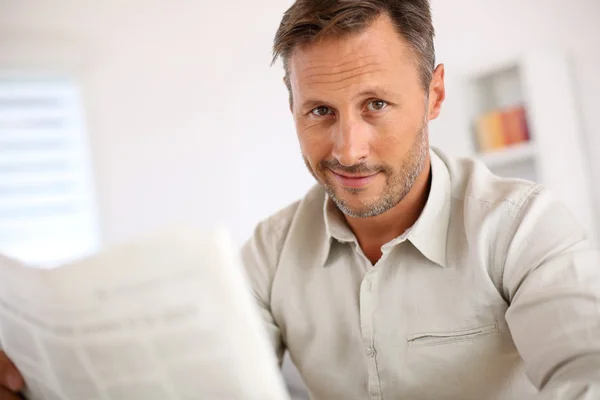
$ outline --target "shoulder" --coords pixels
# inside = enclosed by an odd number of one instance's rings
[[[551,191],[543,185],[523,179],[501,177],[490,171],[484,163],[478,160],[467,158],[450,158],[440,154],[449,171],[451,186],[451,196],[454,206],[462,209],[464,217],[475,216],[482,222],[493,219],[497,228],[505,227],[514,231],[524,224],[535,227],[534,221],[550,219],[559,223],[563,228],[561,232],[572,234],[574,230],[583,232],[580,224],[562,201]]]
[[[450,174],[452,206],[451,223],[454,228],[453,232],[462,232],[468,244],[489,252],[493,268],[501,273],[507,283],[525,275],[545,261],[579,246],[589,248],[591,244],[588,235],[566,205],[544,186],[527,180],[500,177],[492,173],[481,161],[465,158],[451,158],[439,153]]]
[[[253,234],[242,247],[241,255],[243,263],[249,276],[251,283],[254,287],[268,285],[272,282],[282,250],[291,232],[301,230],[310,230],[307,223],[322,217],[323,207],[325,196],[324,190],[318,185],[314,185],[303,198],[283,208],[257,224]]]
[[[246,244],[247,245],[251,243],[260,244],[271,249],[276,253],[280,252],[290,231],[299,225],[322,216],[325,195],[324,190],[318,185],[314,185],[306,194],[303,198],[298,200],[279,210],[257,224],[253,235]]]
[[[525,215],[532,212],[531,208],[532,202],[537,208],[544,203],[553,205],[546,210],[544,214],[558,205],[551,193],[543,186],[537,183],[523,179],[502,177],[495,174],[481,161],[470,158],[451,158],[440,152],[436,152],[447,167],[450,180],[451,224],[460,227],[469,242],[476,243],[487,243],[494,253],[498,255],[504,250],[504,246],[512,230],[522,222]]]
[[[483,236],[487,243],[499,245],[495,249],[502,253],[515,237],[515,232],[527,229],[531,231],[540,229],[543,222],[547,229],[549,221],[555,221],[566,228],[558,230],[559,234],[571,234],[575,231],[582,231],[579,223],[563,203],[549,190],[541,184],[522,179],[501,177],[492,173],[482,161],[468,158],[451,158],[441,153],[437,152],[448,169],[451,183],[452,221],[463,226],[467,237],[475,235],[479,238]],[[538,240],[543,240],[549,236],[544,235]]]
[[[279,250],[283,245],[291,224],[300,206],[301,200],[298,200],[259,222],[255,228],[252,236],[246,242],[242,248],[242,257],[245,264],[259,263],[272,268],[276,264],[278,256]]]
[[[528,180],[513,178],[507,178],[496,175],[481,161],[471,158],[455,158],[449,157],[443,153],[435,151],[448,168],[451,184],[451,195],[453,202],[464,203],[475,205],[479,204],[483,208],[491,208],[498,205],[503,205],[513,208],[521,208],[535,192],[548,192],[543,186]]]

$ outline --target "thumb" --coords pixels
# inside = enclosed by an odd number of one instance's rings
[[[0,351],[0,386],[4,387],[12,391],[16,392],[21,390],[24,385],[24,381],[21,375],[16,368],[3,351]]]

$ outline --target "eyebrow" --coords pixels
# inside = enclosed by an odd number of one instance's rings
[[[385,96],[383,97],[389,96],[395,94],[390,89],[385,86],[378,86],[362,91],[355,96],[355,98],[366,97],[376,97]]]
[[[395,93],[385,86],[376,86],[362,91],[355,95],[354,99],[366,97],[372,97],[376,98],[392,96]],[[312,99],[304,101],[301,105],[301,109],[304,110],[308,109],[312,109],[319,106],[329,106],[328,102]]]
[[[301,104],[301,108],[302,110],[306,110],[313,109],[320,106],[328,106],[327,102],[315,100],[306,100]]]

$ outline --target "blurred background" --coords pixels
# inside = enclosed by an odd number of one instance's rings
[[[0,251],[42,265],[51,265],[167,224],[183,222],[201,225],[227,224],[239,245],[251,234],[255,223],[302,196],[313,183],[300,157],[280,65],[270,66],[270,47],[281,16],[292,0],[227,1],[87,0],[0,0]],[[431,143],[451,155],[479,157],[499,174],[536,180],[548,186],[567,203],[594,239],[600,227],[600,119],[600,0],[432,0],[438,61],[447,65],[447,100],[441,117],[431,124]]]

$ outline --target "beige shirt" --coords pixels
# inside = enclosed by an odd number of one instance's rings
[[[346,221],[318,185],[301,200],[261,223],[241,252],[252,288],[274,347],[280,359],[286,348],[306,383],[313,400],[393,399],[522,400],[542,389],[543,399],[600,399],[600,259],[571,213],[542,187],[526,181],[500,178],[490,173],[483,164],[472,160],[453,160],[432,149],[432,185],[427,204],[411,231],[383,246],[381,259],[373,266],[364,255]]]

